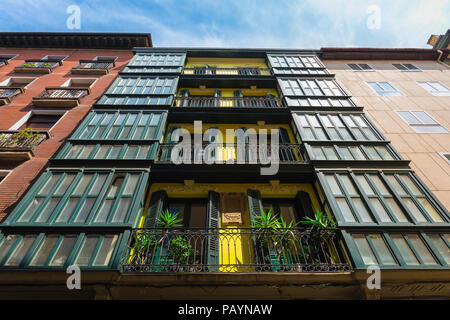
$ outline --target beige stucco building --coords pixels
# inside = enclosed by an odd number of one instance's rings
[[[437,50],[429,49],[328,49],[324,48],[321,59],[331,73],[335,73],[338,81],[349,93],[358,105],[363,106],[366,113],[377,127],[401,154],[403,158],[411,160],[410,166],[433,192],[446,207],[450,209],[450,68],[439,59],[445,59]]]

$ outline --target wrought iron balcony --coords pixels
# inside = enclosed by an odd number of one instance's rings
[[[6,86],[8,87],[0,86],[0,105],[11,103],[11,102],[13,98],[21,93],[25,92],[24,91],[23,87],[12,87]]]
[[[175,107],[230,107],[253,108],[278,108],[283,107],[279,98],[263,97],[223,97],[201,96],[191,96],[187,97],[177,97],[175,104]]]
[[[168,272],[199,273],[222,272],[234,273],[273,272],[297,273],[308,272],[349,272],[351,268],[341,247],[336,230],[307,229],[291,228],[287,229],[228,228],[209,229],[134,229],[129,240],[121,265],[121,272],[140,272],[147,273]]]
[[[89,94],[90,92],[89,88],[83,87],[48,87],[42,92],[37,96],[33,98],[33,103],[35,106],[46,107],[74,107],[79,105],[81,98]]]
[[[32,150],[38,145],[45,140],[49,138],[49,134],[45,132],[32,131],[31,129],[27,129],[19,131],[14,130],[0,131],[0,159],[13,160],[26,160],[31,159],[32,155]]]
[[[16,72],[25,73],[51,73],[51,71],[59,65],[62,65],[62,62],[59,60],[50,60],[32,59],[28,59],[22,64],[16,67],[15,67],[14,71]]]
[[[203,143],[199,145],[192,144],[186,148],[182,148],[173,142],[168,144],[162,144],[159,146],[157,162],[175,163],[175,161],[186,164],[193,163],[221,163],[225,164],[229,163],[246,164],[267,164],[275,161],[270,155],[277,152],[279,163],[305,163],[302,156],[300,144],[279,144],[277,149],[273,146],[268,145],[223,143],[225,144]]]
[[[80,60],[78,65],[74,66],[71,70],[72,75],[73,74],[107,74],[109,69],[114,66],[115,66],[115,62],[113,61],[109,61],[87,60]]]
[[[221,75],[244,76],[270,76],[271,74],[270,69],[266,68],[251,67],[233,68],[214,68],[208,67],[196,67],[192,68],[184,68],[183,74],[190,75],[201,75],[208,76]]]

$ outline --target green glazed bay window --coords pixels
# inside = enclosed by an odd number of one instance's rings
[[[81,172],[71,171],[62,172],[58,171],[49,171],[43,174],[30,191],[4,223],[11,225],[98,225],[112,224],[119,225],[134,225],[142,204],[143,194],[147,180],[148,173],[136,172],[90,171]]]
[[[282,91],[285,96],[347,96],[346,92],[341,88],[339,86],[335,80],[304,79],[297,79],[293,78],[291,79],[282,79],[278,80],[280,87]]]
[[[175,93],[177,85],[177,78],[173,77],[138,77],[120,76],[107,91],[98,102],[99,104],[118,105],[164,105],[171,104],[173,96]]]
[[[47,233],[42,233],[31,233],[23,234],[19,233],[5,234],[0,234],[0,268],[66,268],[71,265],[75,265],[88,268],[110,268],[117,264],[118,249],[118,245],[122,240],[123,234],[112,234],[70,233],[60,234],[51,232]]]
[[[124,159],[129,160],[133,159],[138,160],[143,160],[154,159],[158,147],[157,143],[153,143],[150,145],[142,145],[124,144],[120,145],[100,144],[94,144],[90,145],[82,144],[76,144],[68,143],[64,148],[64,150],[56,157],[60,159]]]
[[[334,98],[326,97],[322,98],[308,97],[285,97],[288,106],[295,107],[301,106],[302,107],[354,107],[355,103],[349,98]]]
[[[309,152],[308,152],[311,156],[311,160],[399,160],[400,158],[396,155],[394,153],[389,146],[379,145],[381,146],[359,145],[350,146],[344,145],[313,146],[307,144],[306,147]]]
[[[417,180],[409,173],[379,173],[375,172],[329,173],[319,173],[319,177],[331,196],[331,205],[335,207],[338,222],[350,224],[395,224],[412,225],[436,223],[444,224],[450,221],[445,210],[432,200],[420,186]]]
[[[443,267],[448,268],[450,265],[450,234],[447,233],[427,232],[418,233],[414,232],[390,233],[382,233],[374,232],[367,234],[357,233],[347,234],[343,235],[350,241],[350,246],[354,246],[355,252],[354,257],[357,267],[365,268],[370,265],[376,265],[386,268],[396,268],[401,267],[412,268],[417,267],[438,268]]]
[[[108,111],[102,112],[93,110],[71,138],[72,139],[111,140],[157,140],[161,133],[163,123],[165,123],[165,113],[161,112],[129,111]]]
[[[274,74],[280,75],[285,74],[318,74],[316,75],[329,74],[325,68],[320,61],[316,56],[306,55],[269,55],[268,58],[271,66],[273,70]]]
[[[130,62],[125,69],[124,72],[129,73],[181,73],[182,69],[184,65],[186,55],[183,53],[137,53]]]
[[[384,140],[381,135],[377,133],[363,114],[307,114],[293,113],[294,120],[299,130],[301,141],[330,140],[371,141]]]

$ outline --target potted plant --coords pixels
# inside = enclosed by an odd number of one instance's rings
[[[338,230],[334,221],[327,215],[317,210],[313,206],[314,218],[306,217],[299,223],[309,226],[308,232],[313,245],[310,249],[309,255],[313,257],[314,261],[318,264],[320,260],[318,259],[322,254],[324,259],[333,263],[337,263],[339,259],[334,249],[333,242],[334,230]]]
[[[169,251],[169,255],[173,258],[173,264],[171,267],[172,271],[184,271],[184,268],[179,265],[190,265],[194,263],[195,257],[197,253],[192,247],[188,239],[182,236],[177,236],[170,241]],[[187,267],[189,268],[185,271],[191,271],[191,268]]]

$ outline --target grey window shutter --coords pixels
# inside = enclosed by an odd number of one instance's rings
[[[253,262],[258,265],[270,265],[271,261],[272,249],[265,245],[260,236],[265,236],[262,234],[255,234],[255,232],[252,236],[253,241],[254,257],[255,261]],[[252,190],[247,190],[249,209],[250,216],[251,222],[251,226],[254,227],[254,224],[255,216],[261,214],[263,208],[260,193],[258,190]],[[257,271],[261,271],[261,267],[256,267]],[[271,271],[271,267],[270,270],[268,268],[267,271]]]
[[[235,106],[244,106],[242,90],[235,90],[234,93],[234,97],[236,98],[235,101]]]
[[[247,192],[249,208],[250,217],[252,228],[254,225],[253,220],[255,219],[255,215],[260,215],[262,211],[263,206],[262,205],[260,193],[258,190],[254,190],[248,189]]]
[[[188,100],[189,95],[189,91],[188,89],[184,89],[182,90],[181,90],[179,95],[180,99],[179,98],[178,106],[182,107],[187,106],[188,106],[189,102],[189,98]]]
[[[221,101],[220,96],[221,98],[222,94],[221,90],[216,89],[214,92],[214,98],[215,96],[214,102],[214,106],[216,107],[220,107],[221,105]]]
[[[153,193],[151,197],[149,208],[148,208],[144,225],[144,228],[153,228],[158,227],[156,223],[160,213],[164,208],[164,204],[165,204],[167,197],[167,193],[163,190],[159,190],[161,191],[153,192]]]
[[[296,210],[297,218],[299,222],[303,217],[309,217],[313,219],[314,219],[314,214],[310,197],[308,193],[304,191],[299,191],[296,196],[296,201],[298,210]]]
[[[219,257],[220,253],[219,244],[219,208],[220,198],[219,193],[213,191],[209,191],[208,195],[207,212],[207,226],[208,230],[207,249],[207,258],[208,270],[214,272],[219,272]]]

